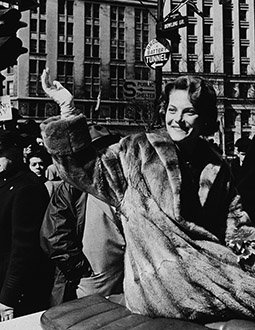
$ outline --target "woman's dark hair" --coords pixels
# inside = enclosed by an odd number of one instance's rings
[[[27,159],[26,160],[29,165],[29,160],[34,157],[37,157],[42,159],[45,164],[45,168],[46,167],[52,163],[51,157],[44,147],[37,146],[37,148],[33,149],[32,152],[27,155]]]
[[[160,113],[165,114],[168,106],[169,100],[170,95],[173,90],[187,90],[190,100],[190,101],[195,109],[198,113],[201,121],[201,135],[206,136],[212,135],[214,133],[218,130],[217,113],[217,98],[215,90],[210,82],[200,77],[194,76],[180,76],[172,82],[166,84],[164,92],[162,95],[162,100],[160,109]]]

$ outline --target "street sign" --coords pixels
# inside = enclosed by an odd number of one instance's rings
[[[155,69],[158,67],[163,67],[167,62],[170,56],[170,47],[169,43],[166,39],[160,38],[162,39],[152,39],[146,47],[144,54],[144,57],[146,65],[153,69]]]
[[[179,13],[178,13],[176,14],[175,14],[168,16],[167,20],[162,22],[162,24],[161,29],[164,31],[170,31],[176,29],[178,29],[184,27],[188,25],[188,18],[187,16],[183,16]]]
[[[145,100],[154,100],[156,96],[155,82],[146,80],[126,80],[123,85],[123,92],[124,96],[126,99]]]

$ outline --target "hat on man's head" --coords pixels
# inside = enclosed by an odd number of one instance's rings
[[[18,147],[17,138],[15,134],[13,132],[6,130],[1,129],[0,132],[0,154],[1,154],[13,148]]]
[[[90,136],[91,136],[92,144],[95,148],[103,148],[115,143],[117,143],[120,139],[121,136],[117,134],[112,134],[107,128],[100,125],[96,125],[90,124],[92,125],[88,125]]]
[[[251,139],[245,136],[240,138],[235,142],[235,146],[239,152],[247,152],[250,147],[251,143]]]

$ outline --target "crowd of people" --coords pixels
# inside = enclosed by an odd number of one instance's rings
[[[69,300],[97,293],[123,304],[133,312],[154,317],[163,317],[195,321],[201,323],[238,318],[252,319],[255,315],[255,265],[255,232],[252,193],[254,140],[241,139],[236,144],[238,158],[230,165],[224,160],[218,148],[207,139],[218,130],[216,93],[208,80],[195,76],[182,76],[167,84],[163,93],[160,113],[164,115],[165,125],[160,129],[121,137],[98,125],[88,125],[85,116],[75,107],[72,95],[58,82],[51,83],[48,68],[42,73],[42,85],[45,92],[60,105],[60,116],[48,118],[40,126],[29,123],[30,130],[18,132],[14,129],[1,129],[0,134],[0,194],[1,198],[0,221],[2,239],[0,251],[0,309],[1,321],[42,310]]]

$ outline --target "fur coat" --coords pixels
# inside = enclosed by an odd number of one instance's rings
[[[227,245],[233,240],[254,240],[255,236],[246,213],[242,211],[239,198],[232,184],[229,169],[221,157],[212,150],[206,142],[201,141],[202,149],[198,148],[195,167],[199,168],[198,174],[197,201],[190,195],[192,201],[198,205],[198,211],[194,211],[186,193],[186,212],[182,212],[183,179],[188,171],[182,169],[180,157],[175,145],[166,131],[162,130],[149,133],[140,133],[125,137],[118,143],[99,151],[94,149],[90,143],[86,126],[86,118],[82,115],[67,119],[50,118],[41,125],[43,137],[48,150],[52,155],[63,179],[115,206],[121,215],[126,242],[124,290],[127,307],[133,312],[156,317],[160,316],[208,322],[236,317],[251,318],[255,317],[255,282],[253,269],[244,270],[238,262],[238,257]],[[192,181],[186,181],[186,188],[192,187]]]

